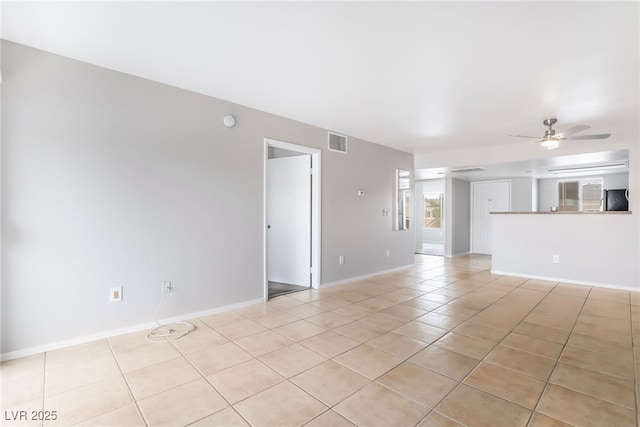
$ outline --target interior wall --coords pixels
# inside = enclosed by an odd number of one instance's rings
[[[349,137],[349,155],[327,151],[327,130],[227,102],[4,41],[2,45],[2,354],[151,321],[161,296],[160,282],[171,279],[174,290],[161,309],[160,318],[168,318],[263,298],[263,168],[264,137],[322,149],[322,284],[413,264],[414,237],[411,232],[393,232],[391,217],[382,215],[383,209],[391,210],[395,168],[413,170],[413,155]],[[123,286],[123,302],[109,303],[109,287]],[[233,113],[238,125],[230,129],[223,126],[222,116]],[[338,255],[345,256],[345,265],[338,265]],[[357,197],[358,188],[366,191],[365,197]]]
[[[469,182],[453,178],[447,178],[447,192],[445,196],[445,204],[447,207],[445,214],[447,220],[446,233],[448,237],[449,245],[449,251],[447,255],[452,256],[470,252],[470,234],[471,208],[470,195],[471,187]]]
[[[531,177],[514,177],[510,178],[511,184],[511,210],[517,212],[530,212],[534,210],[533,199],[533,185],[534,179]]]
[[[410,188],[414,189],[413,159],[411,155],[393,150],[383,146],[364,142],[349,137],[348,154],[323,150],[322,197],[323,244],[322,249],[322,283],[340,282],[346,278],[357,277],[376,271],[382,271],[414,263],[415,241],[414,228],[416,224],[415,218],[411,218],[409,229],[398,231],[393,230],[393,199],[396,168],[410,171]],[[322,147],[326,147],[326,131],[323,131]],[[339,256],[344,256],[345,264],[339,265]],[[364,190],[364,196],[358,197],[358,190]],[[411,201],[415,206],[415,194]],[[388,216],[383,215],[383,211],[389,212]],[[325,224],[329,224],[331,228],[327,230]],[[390,256],[386,256],[388,249]]]
[[[637,261],[640,257],[638,241],[638,235],[631,235],[626,231],[633,227],[637,227],[637,220],[631,214],[564,214],[500,215],[493,215],[493,240],[492,271],[497,274],[505,274],[538,278],[548,280],[616,287],[631,290],[640,291],[640,278]],[[558,255],[560,263],[553,263],[553,255]]]
[[[640,233],[640,198],[632,196],[638,193],[640,180],[640,149],[635,139],[628,143],[630,172],[627,180],[622,176],[604,175],[612,179],[605,182],[605,188],[627,182],[630,194],[629,213],[601,214],[494,215],[492,270],[498,274],[509,274],[560,281],[608,286],[640,292],[640,245],[637,240]],[[551,201],[543,199],[545,180],[539,180],[540,211],[548,211]],[[560,263],[552,263],[553,255],[559,255]],[[552,180],[551,185],[557,188],[557,180]]]
[[[539,184],[538,179],[532,179],[532,192],[531,196],[532,196],[531,200],[532,208],[533,211],[538,211],[539,209]]]
[[[618,174],[609,174],[594,176],[590,176],[570,178],[554,178],[538,179],[538,211],[549,211],[551,206],[558,206],[559,197],[558,194],[558,182],[570,179],[586,179],[599,177],[603,178],[604,189],[625,189],[629,187],[629,173],[620,173]]]

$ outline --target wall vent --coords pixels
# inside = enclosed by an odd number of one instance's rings
[[[476,167],[473,168],[459,169],[449,171],[452,173],[462,173],[477,172],[484,171],[487,169]]]
[[[347,154],[347,136],[331,132],[328,132],[328,147],[330,151],[334,151],[343,153]]]

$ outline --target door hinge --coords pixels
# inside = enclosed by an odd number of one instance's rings
[[[310,175],[313,175],[313,168],[310,168]]]

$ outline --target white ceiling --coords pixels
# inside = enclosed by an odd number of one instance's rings
[[[557,154],[614,150],[639,142],[640,9],[638,2],[152,2],[2,2],[2,7],[2,37],[8,40],[241,104],[416,154],[416,169],[444,166],[472,166],[468,158],[457,163],[455,153],[501,153],[477,157],[479,162],[519,161],[551,155],[537,145],[508,134],[543,135],[543,118],[557,116],[559,130],[578,124],[591,125],[587,133],[613,133],[611,138],[601,141],[567,141]]]

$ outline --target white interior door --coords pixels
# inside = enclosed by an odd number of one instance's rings
[[[267,254],[267,277],[269,281],[305,286],[311,286],[311,155],[305,154],[297,156],[268,159],[267,164]]]
[[[510,181],[497,181],[495,182],[480,182],[472,183],[472,253],[485,254],[491,255],[492,251],[492,224],[490,212],[510,211]]]

